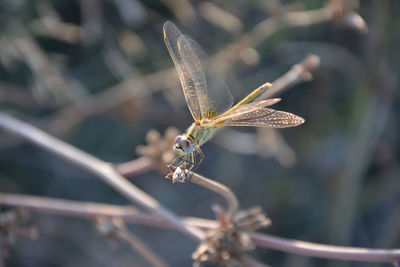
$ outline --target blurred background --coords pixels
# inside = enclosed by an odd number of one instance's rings
[[[277,130],[246,128],[223,129],[202,148],[206,158],[196,172],[229,186],[236,193],[242,209],[260,205],[274,223],[264,232],[278,236],[320,243],[376,248],[395,248],[400,246],[400,217],[399,106],[398,81],[400,66],[400,19],[398,15],[400,2],[395,0],[348,1],[334,0],[236,0],[198,1],[176,0],[145,1],[131,0],[84,0],[80,1],[44,0],[2,0],[0,4],[0,110],[22,119],[83,150],[111,163],[122,163],[139,157],[135,148],[145,143],[146,133],[152,128],[162,133],[171,126],[183,131],[192,123],[175,70],[162,38],[162,25],[167,20],[173,21],[182,31],[197,40],[217,67],[237,101],[265,82],[272,82],[287,72],[292,66],[311,54],[319,56],[321,65],[314,71],[312,80],[299,83],[278,96],[283,100],[273,108],[298,114],[307,120],[301,127]],[[126,205],[130,203],[97,178],[35,146],[13,138],[1,130],[0,147],[0,192],[17,193],[76,200]],[[38,240],[16,239],[4,266],[149,266],[143,259],[123,244],[112,244],[96,233],[90,221],[65,217],[34,214],[30,222],[41,233]],[[178,214],[213,219],[214,215],[210,207],[213,203],[226,204],[218,195],[192,184],[173,184],[155,171],[131,178],[131,181]],[[191,266],[191,254],[196,248],[195,242],[176,232],[150,227],[130,225],[130,229],[172,266]],[[322,260],[257,248],[249,254],[272,266],[383,266],[370,264]]]

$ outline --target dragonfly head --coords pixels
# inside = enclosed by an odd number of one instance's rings
[[[175,139],[173,145],[173,151],[182,157],[193,152],[194,148],[192,143],[189,139],[182,135],[178,135]]]

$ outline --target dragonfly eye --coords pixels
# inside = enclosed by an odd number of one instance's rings
[[[173,150],[180,155],[183,156],[186,154],[194,152],[193,151],[193,146],[191,142],[185,137],[181,135],[180,135],[176,137],[174,141]]]
[[[177,137],[175,138],[173,143],[174,145],[175,146],[180,144],[181,140],[181,135],[177,135],[179,136],[175,136]]]
[[[181,142],[182,137],[183,136],[179,135],[175,138],[173,145],[173,151],[177,153],[178,155],[182,157],[186,155],[187,154],[183,148],[182,149]]]
[[[180,147],[187,153],[191,153],[193,151],[193,147],[190,141],[186,139],[182,138],[179,143],[180,143]]]

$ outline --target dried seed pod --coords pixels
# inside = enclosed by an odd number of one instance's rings
[[[192,255],[194,261],[194,266],[201,266],[201,264],[208,262],[217,263],[226,266],[243,266],[243,256],[244,252],[253,249],[254,247],[249,234],[254,231],[260,228],[269,226],[271,222],[262,211],[260,207],[255,207],[250,209],[241,211],[229,222],[221,222],[219,227],[207,232],[207,236]],[[220,208],[217,213],[221,213]]]

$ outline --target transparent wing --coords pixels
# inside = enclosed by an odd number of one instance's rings
[[[234,107],[216,117],[209,122],[212,124],[217,124],[220,122],[225,121],[229,119],[236,118],[244,115],[261,109],[264,107],[270,106],[280,101],[282,99],[278,98],[272,98],[274,99],[269,99],[248,104],[244,104],[237,107]]]
[[[250,126],[261,127],[280,128],[293,127],[304,123],[304,119],[294,114],[286,112],[280,111],[275,110],[267,108],[261,108],[261,109],[254,111],[242,114],[237,114],[229,119],[224,123],[224,126]]]
[[[233,103],[233,97],[230,91],[225,84],[221,80],[217,78],[216,72],[208,63],[207,55],[195,41],[186,35],[181,35],[178,39],[178,49],[183,62],[184,68],[192,81],[194,88],[189,88],[188,93],[192,93],[194,90],[198,101],[198,104],[200,108],[201,118],[205,118],[210,119],[222,113],[230,108]]]
[[[199,120],[201,117],[201,111],[199,103],[198,96],[193,80],[186,69],[179,51],[178,46],[178,38],[183,35],[176,26],[171,22],[167,21],[163,26],[163,30],[164,40],[170,55],[173,61],[179,77],[183,90],[186,102],[190,111],[192,115],[195,120]]]

